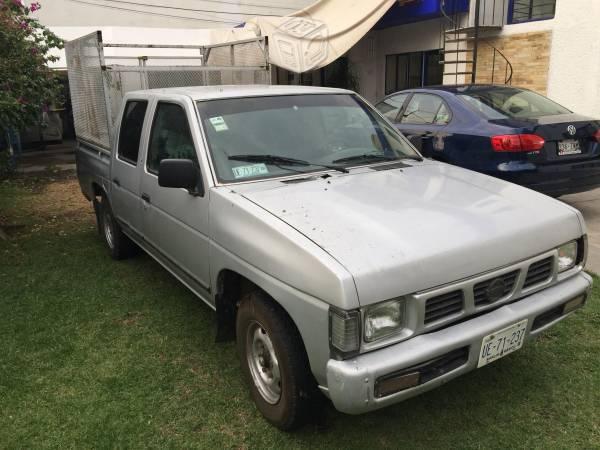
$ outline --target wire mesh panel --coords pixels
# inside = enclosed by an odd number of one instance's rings
[[[210,46],[122,44],[103,44],[100,31],[69,42],[65,44],[76,134],[78,138],[110,150],[112,128],[119,113],[123,99],[128,92],[147,89],[234,84],[267,84],[271,83],[266,43],[262,38]],[[154,56],[159,63],[151,65],[153,56],[126,56],[120,55],[104,56],[104,50],[107,46],[117,49],[136,49],[161,48],[169,49],[169,56]],[[183,56],[180,50],[189,50],[190,48],[199,49],[203,58]],[[137,61],[135,65],[105,64],[105,60],[109,62],[116,60],[123,61],[128,59]],[[190,63],[181,65],[181,61],[190,61]],[[172,65],[163,63],[172,61]]]
[[[110,100],[109,108],[111,113],[112,120],[116,119],[123,99],[126,93],[136,90],[199,86],[255,84],[270,84],[270,73],[266,68],[258,67],[222,67],[200,66],[124,66],[114,65],[107,67],[105,74]]]
[[[96,32],[66,43],[65,48],[68,67],[68,73],[75,130],[78,138],[105,148],[110,149],[109,119],[107,113],[105,92],[103,82],[102,60],[101,55],[102,49],[99,34]]]
[[[266,67],[268,64],[265,42],[263,39],[255,39],[255,40],[218,45],[207,47],[205,64],[211,66],[227,66],[248,67],[253,66]]]

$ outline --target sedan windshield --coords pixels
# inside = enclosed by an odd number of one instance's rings
[[[225,99],[197,102],[200,117],[207,137],[213,164],[220,182],[236,182],[330,169],[345,172],[348,167],[408,158],[421,159],[418,154],[403,136],[356,96],[348,94],[313,94]]]
[[[469,86],[458,90],[457,95],[465,101],[475,108],[489,119],[504,119],[508,118],[519,119],[535,118],[543,116],[566,114],[572,113],[569,110],[543,96],[532,91],[524,90],[511,87],[491,86]]]

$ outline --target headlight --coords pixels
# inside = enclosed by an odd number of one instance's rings
[[[370,342],[390,336],[402,330],[405,322],[405,299],[396,299],[369,307],[365,310],[364,319],[364,341]]]
[[[574,267],[577,261],[578,251],[578,247],[577,242],[573,241],[558,248],[558,273],[563,272],[570,269]]]

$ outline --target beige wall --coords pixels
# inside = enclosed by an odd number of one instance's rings
[[[436,19],[427,21],[394,27],[370,32],[353,47],[348,54],[353,67],[359,78],[360,87],[359,92],[370,101],[380,100],[385,94],[385,64],[387,55],[440,49],[440,21]]]
[[[513,66],[513,72],[512,85],[534,90],[543,94],[547,94],[552,37],[552,31],[543,31],[520,34],[516,34],[487,39],[479,45],[476,83],[503,83],[507,68],[505,61],[497,54],[494,62],[494,52],[491,45],[503,53]]]

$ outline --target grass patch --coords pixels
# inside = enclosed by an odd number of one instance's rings
[[[293,434],[282,433],[268,425],[257,412],[242,381],[233,344],[214,344],[215,315],[149,257],[143,256],[123,262],[111,261],[94,227],[90,208],[85,214],[80,206],[55,200],[57,195],[78,193],[74,178],[30,183],[20,180],[0,183],[0,216],[5,223],[21,225],[8,242],[0,242],[0,442],[3,448],[121,447],[200,448],[289,448],[320,447],[359,448],[426,448],[450,447],[465,448],[600,447],[600,298],[599,279],[588,306],[516,353],[421,396],[377,412],[360,416],[346,416],[328,407],[325,427],[309,426]]]

